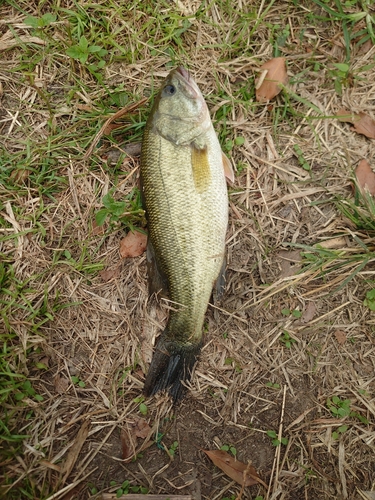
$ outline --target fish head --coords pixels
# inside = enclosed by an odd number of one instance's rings
[[[170,72],[165,80],[155,101],[153,109],[150,115],[153,127],[161,136],[177,145],[189,145],[193,143],[199,143],[199,137],[211,126],[211,122],[208,109],[202,94],[198,86],[188,71],[184,67],[180,67]]]

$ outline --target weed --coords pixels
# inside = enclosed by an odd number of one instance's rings
[[[129,480],[126,480],[121,484],[119,488],[116,481],[110,481],[110,486],[118,488],[114,491],[116,491],[116,498],[119,498],[130,493],[136,493],[147,494],[149,490],[145,487],[141,486],[132,486]]]
[[[285,330],[284,330],[282,335],[279,338],[280,342],[282,342],[285,346],[287,348],[291,348],[292,346],[296,341],[295,339],[291,337],[289,333]]]
[[[237,454],[237,452],[236,448],[232,445],[224,445],[219,448],[223,451],[224,451],[231,453],[235,458]]]
[[[169,456],[173,459],[179,446],[179,445],[178,441],[174,441],[168,450],[168,452]]]
[[[371,40],[374,45],[375,41],[375,33],[374,35],[375,20],[374,16],[370,13],[369,8],[372,4],[370,0],[347,2],[341,2],[341,0],[334,0],[334,2],[327,2],[320,0],[312,0],[315,4],[321,7],[328,17],[320,16],[314,16],[318,19],[335,22],[340,22],[341,24],[345,47],[345,54],[346,52],[345,63],[349,62],[351,55],[351,41],[359,36],[359,32],[362,38],[361,43],[365,43],[367,40]],[[355,31],[355,24],[365,19],[366,28],[361,32]],[[344,9],[352,6],[359,6],[362,10],[358,12],[345,12]]]
[[[300,165],[304,170],[309,171],[311,170],[311,168],[310,164],[306,161],[301,148],[297,145],[299,144],[295,144],[294,147],[295,154],[297,155],[297,158]]]
[[[345,433],[348,430],[349,426],[347,425],[340,425],[342,426],[338,427],[336,431],[332,432],[332,437],[334,440],[338,440],[341,434]]]
[[[375,289],[370,289],[372,290],[367,291],[365,300],[364,301],[364,305],[368,307],[371,311],[375,311]]]
[[[287,41],[290,35],[290,27],[288,23],[283,27],[278,24],[274,24],[272,27],[272,38],[273,38],[272,42],[274,49],[274,54],[273,52],[274,57],[280,57],[282,54],[279,49],[285,47]]]
[[[132,400],[136,403],[139,403],[139,408],[138,408],[140,412],[143,416],[146,416],[148,412],[148,408],[146,404],[143,402],[145,398],[142,396],[140,396]]]
[[[227,365],[232,365],[237,373],[242,373],[242,369],[240,364],[235,360],[234,359],[234,358],[229,357],[225,359],[224,364]]]
[[[87,69],[96,77],[98,81],[102,81],[102,76],[98,72],[105,67],[106,61],[102,58],[109,52],[101,46],[95,45],[89,45],[89,42],[86,37],[82,35],[79,40],[78,44],[70,46],[66,51],[66,54],[70,57],[79,61],[81,64],[86,65]],[[93,59],[92,62],[88,61],[90,55]]]
[[[288,438],[284,437],[281,437],[281,439],[279,441],[277,432],[273,430],[268,430],[266,433],[268,437],[270,437],[272,441],[273,446],[279,446],[280,444],[285,445],[289,444],[288,443]]]
[[[343,87],[348,87],[352,79],[352,75],[350,71],[350,66],[345,63],[333,63],[334,69],[330,70],[330,74],[333,80],[336,93],[341,96],[343,91]]]
[[[134,230],[136,225],[140,224],[145,225],[145,212],[142,207],[140,190],[137,188],[133,188],[131,192],[120,201],[115,200],[112,195],[114,190],[113,189],[103,197],[102,202],[105,208],[101,209],[96,213],[95,218],[97,225],[100,226],[104,224],[105,220],[109,217],[110,224],[113,226],[120,222],[126,229]]]
[[[297,319],[301,317],[302,315],[301,311],[300,311],[297,309],[291,310],[288,308],[283,308],[281,311],[282,315],[284,316],[288,316],[292,315],[293,317]]]
[[[350,399],[343,400],[337,396],[333,396],[332,398],[328,398],[327,401],[327,406],[328,408],[334,416],[340,417],[344,417],[349,416],[351,410],[350,409],[351,402]]]
[[[327,407],[331,412],[334,417],[339,418],[344,418],[348,417],[355,418],[365,425],[369,423],[367,418],[355,411],[351,409],[351,399],[342,399],[336,395],[331,398],[327,398],[327,404],[326,402]]]
[[[84,381],[82,380],[77,376],[71,376],[71,381],[72,379],[73,384],[77,385],[81,388],[84,388],[86,385]]]
[[[25,24],[32,27],[36,29],[41,29],[48,26],[52,23],[56,21],[56,15],[49,13],[45,13],[39,18],[32,16],[31,15],[26,17],[24,21]]]
[[[280,384],[278,383],[268,382],[264,385],[266,385],[266,387],[274,389],[280,389]]]
[[[98,492],[98,488],[94,485],[95,484],[90,482],[90,483],[87,484],[88,489],[91,495],[96,495]]]

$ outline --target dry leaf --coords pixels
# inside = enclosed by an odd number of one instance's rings
[[[147,437],[151,430],[151,428],[145,419],[141,418],[139,418],[136,422],[134,428],[134,432],[135,436],[139,438],[144,439]]]
[[[41,45],[46,45],[46,42],[39,37],[26,35],[17,36],[17,38],[10,38],[11,32],[7,32],[0,40],[0,51],[5,50],[20,45],[30,43]]]
[[[119,267],[114,268],[116,269],[106,269],[100,272],[99,274],[101,278],[104,282],[107,282],[115,278],[119,277],[120,271]]]
[[[100,226],[97,223],[95,219],[94,219],[92,223],[92,235],[96,236],[97,235],[103,235],[105,232],[105,227],[104,225]]]
[[[263,483],[260,479],[258,474],[254,467],[245,464],[237,460],[233,456],[222,450],[203,450],[212,461],[220,469],[228,476],[240,485],[249,486],[257,484],[260,482]]]
[[[121,447],[121,456],[123,460],[125,460],[133,456],[135,452],[136,444],[136,436],[133,440],[133,438],[129,430],[125,428],[122,428],[121,431],[120,435]]]
[[[375,121],[369,116],[363,112],[358,113],[359,118],[360,119],[353,124],[356,131],[360,134],[362,134],[369,138],[374,139],[375,139]]]
[[[286,69],[285,58],[280,57],[269,60],[259,68],[263,71],[268,70],[263,80],[260,84],[256,90],[256,100],[259,102],[264,102],[268,101],[280,93],[281,89],[281,85],[285,85],[288,80]]]
[[[342,237],[338,237],[332,238],[325,240],[323,240],[313,246],[320,248],[331,249],[336,249],[345,247],[347,244],[346,238],[343,235]]]
[[[347,338],[347,337],[344,331],[338,330],[334,332],[334,334],[339,344],[342,345],[346,342]]]
[[[142,98],[139,102],[128,105],[118,111],[113,115],[109,117],[100,130],[96,135],[93,140],[89,148],[85,154],[84,157],[85,160],[91,155],[93,150],[100,140],[104,133],[107,128],[107,126],[115,120],[121,118],[126,114],[130,114],[135,111],[138,107],[142,106],[149,98]]]
[[[359,163],[356,169],[355,174],[360,188],[368,191],[371,195],[375,195],[375,174],[372,170],[370,164],[364,159],[359,162]]]
[[[68,491],[64,496],[60,497],[60,500],[75,500],[78,498],[80,498],[80,492],[81,494],[83,487],[84,489],[84,485],[80,485],[73,488],[73,489]]]
[[[307,306],[302,315],[301,320],[302,323],[307,323],[311,321],[314,317],[316,312],[316,307],[314,302],[309,302]]]
[[[12,179],[16,182],[23,182],[27,180],[32,171],[28,169],[14,169],[11,174],[10,177]]]
[[[105,128],[103,131],[104,136],[105,135],[108,135],[112,133],[113,131],[124,127],[124,124],[114,123],[109,123]]]
[[[137,231],[133,232],[130,231],[120,242],[120,254],[122,258],[133,257],[139,256],[143,254],[146,249],[147,245],[147,235],[144,234]]]
[[[62,480],[62,484],[64,484],[71,472],[77,460],[83,445],[85,442],[88,435],[89,430],[90,426],[90,422],[87,420],[85,420],[79,430],[70,448],[63,466],[63,471],[65,474]]]
[[[58,393],[62,394],[66,392],[70,384],[70,381],[66,378],[62,376],[58,375],[54,378],[54,385],[55,389]]]
[[[340,108],[338,111],[336,116],[339,121],[342,122],[352,123],[352,125],[357,118],[356,117],[357,115],[344,108]]]
[[[128,428],[122,428],[120,436],[122,453],[122,459],[125,460],[129,458],[134,456],[137,444],[137,438],[145,439],[149,435],[151,428],[144,418],[140,418],[132,424],[130,424]]]
[[[365,112],[353,113],[343,108],[338,110],[336,117],[342,122],[352,123],[356,132],[365,136],[372,139],[375,139],[375,121],[369,116]]]
[[[278,253],[278,255],[281,259],[280,266],[281,264],[281,272],[280,277],[283,278],[293,276],[298,273],[301,268],[301,260],[302,262],[301,253],[299,250],[293,250],[289,251],[287,250],[283,250]]]

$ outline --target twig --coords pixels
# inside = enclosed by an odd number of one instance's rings
[[[108,118],[99,131],[95,136],[89,148],[84,156],[84,160],[88,159],[92,153],[95,147],[100,140],[103,135],[105,135],[108,125],[115,120],[120,118],[125,115],[130,113],[142,105],[149,99],[144,98],[139,101],[123,108],[118,111],[114,114]]]
[[[286,385],[284,385],[283,398],[278,434],[278,441],[280,442],[276,447],[274,459],[271,473],[270,477],[269,486],[267,491],[266,500],[268,500],[270,495],[273,475],[275,471],[275,476],[273,488],[273,493],[276,490],[279,473],[280,452],[281,448],[281,443],[283,424],[284,412],[285,408],[286,392]]]

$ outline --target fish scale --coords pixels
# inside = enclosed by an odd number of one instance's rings
[[[192,95],[197,88],[195,82],[186,78],[187,70],[174,70],[168,77],[157,98],[145,128],[142,146],[141,169],[142,187],[148,224],[149,241],[152,245],[158,271],[166,277],[169,298],[172,303],[172,308],[166,328],[158,341],[145,384],[144,392],[148,395],[167,388],[176,401],[184,394],[184,382],[188,380],[201,347],[204,318],[214,283],[220,272],[223,263],[228,212],[227,191],[222,162],[222,152],[210,119],[207,127],[207,116],[201,126],[199,121],[195,124],[196,136],[192,133],[192,123],[187,121],[186,114],[179,116],[181,108],[189,110],[189,102],[179,105],[179,99],[189,99],[189,85],[193,85]],[[163,87],[173,84],[181,93],[176,95],[174,104],[168,95],[163,102]],[[182,139],[187,128],[190,143],[179,145],[178,130],[180,126]],[[196,107],[203,114],[205,103],[198,89],[197,98],[201,100]],[[162,133],[165,122],[168,133]],[[176,106],[176,114],[170,118]],[[172,128],[173,138],[168,136]],[[173,119],[173,123],[166,122]]]

